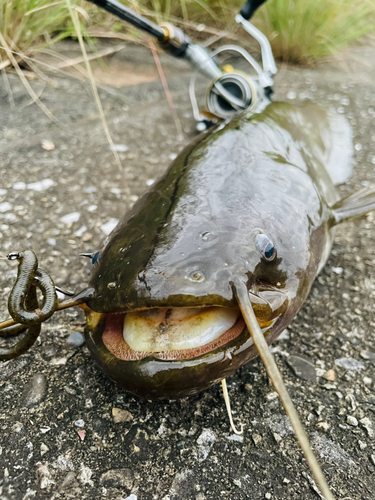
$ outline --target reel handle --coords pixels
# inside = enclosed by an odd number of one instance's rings
[[[247,0],[246,4],[243,6],[240,12],[241,16],[245,19],[248,20],[252,17],[255,12],[266,0]]]

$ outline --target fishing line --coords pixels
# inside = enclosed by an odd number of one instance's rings
[[[230,425],[235,435],[242,435],[243,433],[244,425],[240,422],[241,429],[239,430],[236,428],[233,421],[231,407],[229,395],[226,382],[226,378],[221,381],[222,386],[223,394],[230,423]]]

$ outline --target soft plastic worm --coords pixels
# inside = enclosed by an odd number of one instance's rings
[[[12,253],[8,255],[8,260],[18,260],[19,264],[17,280],[10,294],[8,305],[9,312],[14,320],[20,324],[13,325],[0,331],[0,336],[7,338],[12,337],[25,330],[27,331],[24,337],[12,347],[6,348],[0,348],[0,360],[5,361],[18,357],[32,347],[39,335],[41,330],[41,323],[50,317],[56,309],[58,304],[57,297],[53,281],[45,271],[38,269],[38,261],[35,253],[30,250],[20,253]],[[37,288],[40,289],[43,295],[43,303],[42,308],[39,308],[37,293]]]
[[[41,329],[41,324],[33,324],[28,327],[24,325],[15,325],[0,331],[0,337],[10,337],[18,334],[23,330],[27,329],[25,336],[13,346],[8,348],[0,348],[0,361],[5,361],[13,359],[21,355],[31,348],[39,336]],[[31,285],[28,294],[25,299],[25,307],[31,310],[36,309],[38,306],[37,294],[35,285]]]
[[[18,260],[19,264],[17,280],[10,294],[8,304],[9,313],[15,321],[24,325],[29,326],[39,324],[50,318],[57,308],[58,302],[54,284],[49,275],[44,271],[38,269],[38,261],[34,252],[29,250],[19,253],[13,253],[8,255],[8,259],[13,260]],[[35,307],[26,307],[25,301],[29,294],[32,287],[40,289],[43,295],[43,306],[39,308],[37,302]]]

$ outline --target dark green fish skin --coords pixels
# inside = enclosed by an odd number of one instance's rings
[[[251,114],[245,112],[198,139],[178,156],[162,179],[139,201],[108,238],[93,269],[90,284],[95,290],[94,297],[87,303],[91,310],[100,313],[114,313],[155,307],[214,306],[238,307],[232,284],[239,279],[246,283],[253,296],[255,311],[257,298],[269,304],[268,312],[275,302],[282,304],[272,325],[264,329],[268,344],[272,343],[292,320],[306,299],[313,281],[328,257],[333,237],[331,229],[334,219],[331,207],[339,198],[326,168],[333,148],[331,122],[328,113],[311,103],[298,108],[287,103],[276,102],[267,105],[264,110]],[[152,357],[137,361],[121,361],[106,349],[101,338],[105,320],[104,314],[96,327],[86,327],[87,344],[102,369],[114,380],[133,393],[152,398],[176,398],[190,395],[205,389],[229,375],[257,354],[247,330],[229,344],[198,358],[178,361],[165,361]],[[256,248],[258,234],[267,234],[277,250],[276,258],[268,263]]]

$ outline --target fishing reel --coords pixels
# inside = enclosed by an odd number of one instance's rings
[[[262,59],[262,66],[242,47],[235,45],[225,45],[208,54],[209,59],[199,66],[190,81],[189,93],[195,119],[198,121],[197,130],[204,130],[216,119],[229,119],[236,114],[247,109],[255,108],[258,103],[272,94],[273,77],[277,70],[270,45],[266,37],[254,26],[239,14],[235,20],[254,38],[260,43]],[[209,79],[204,95],[197,90],[197,80],[202,78]],[[215,64],[210,64],[211,60]]]
[[[168,23],[162,25],[166,33],[166,40],[159,42],[163,47],[174,55],[184,58],[194,65],[196,70],[190,80],[189,93],[195,119],[198,123],[197,127],[201,132],[217,121],[230,118],[236,114],[247,109],[255,108],[259,102],[265,98],[269,98],[272,93],[273,77],[277,71],[270,44],[264,34],[248,21],[254,12],[265,0],[249,0],[236,18],[236,22],[260,44],[262,64],[258,63],[244,48],[236,45],[224,45],[211,52],[200,45],[192,43],[190,39],[180,30]],[[199,79],[204,81],[199,83]]]
[[[255,11],[266,0],[248,0],[235,19],[238,24],[260,44],[261,50],[262,64],[258,63],[244,48],[236,45],[225,45],[213,51],[209,51],[201,45],[193,43],[183,31],[169,23],[157,25],[136,13],[117,0],[89,0],[105,10],[128,22],[155,37],[162,48],[174,56],[185,59],[193,65],[196,70],[191,78],[189,86],[189,93],[195,119],[198,121],[197,129],[202,131],[219,120],[227,119],[244,110],[254,108],[263,100],[269,98],[272,92],[273,78],[277,71],[270,44],[268,40],[249,20]]]

